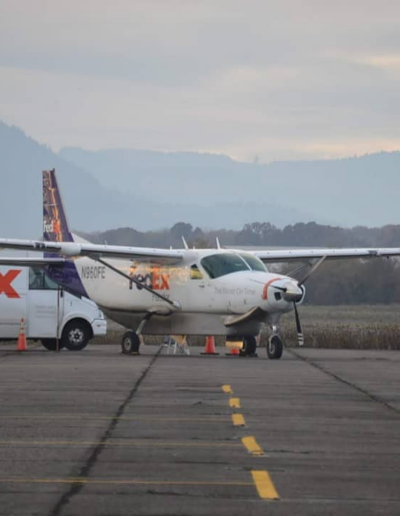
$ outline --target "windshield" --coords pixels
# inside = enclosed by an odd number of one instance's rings
[[[261,260],[257,257],[253,255],[245,253],[240,253],[240,255],[246,262],[253,271],[258,271],[267,272],[267,270],[265,266]]]
[[[245,271],[249,271],[249,267],[244,261],[238,254],[230,253],[220,253],[214,255],[208,256],[202,259],[201,263],[203,267],[212,280],[213,279],[229,274],[236,272]]]

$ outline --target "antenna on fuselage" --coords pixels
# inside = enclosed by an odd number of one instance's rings
[[[187,251],[189,249],[188,245],[183,235],[182,238],[181,236],[184,246],[184,247]]]
[[[219,239],[220,238],[216,237],[216,241],[217,249],[221,249],[221,245],[220,244]]]

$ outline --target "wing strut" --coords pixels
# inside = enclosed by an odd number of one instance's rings
[[[147,291],[156,296],[162,300],[166,302],[175,308],[181,308],[178,304],[152,289],[143,283],[140,282],[134,278],[126,274],[117,268],[113,266],[99,257],[97,257],[96,260],[116,273],[139,286],[143,289]]]

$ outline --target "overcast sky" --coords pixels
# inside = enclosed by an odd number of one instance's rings
[[[349,156],[384,150],[400,150],[400,0],[394,0],[0,0],[0,119],[23,129],[31,136],[56,150],[65,146],[99,149],[121,147],[171,151],[176,150],[222,152],[241,160],[252,161],[257,155],[262,163],[282,159],[310,159]]]

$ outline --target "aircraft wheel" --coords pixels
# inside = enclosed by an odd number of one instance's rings
[[[129,329],[124,335],[121,342],[122,353],[125,354],[139,354],[140,340],[139,335],[133,331]]]
[[[257,346],[256,339],[253,335],[249,337],[245,337],[243,341],[243,346],[241,350],[240,351],[240,356],[248,356],[252,357],[257,356],[256,350]]]
[[[270,359],[280,359],[282,355],[283,351],[283,343],[281,339],[278,335],[274,335],[270,337],[267,347],[267,354]]]
[[[41,342],[42,344],[47,350],[52,351],[57,351],[57,340],[55,339],[41,339]],[[65,346],[60,338],[58,344],[58,349],[61,349]]]

